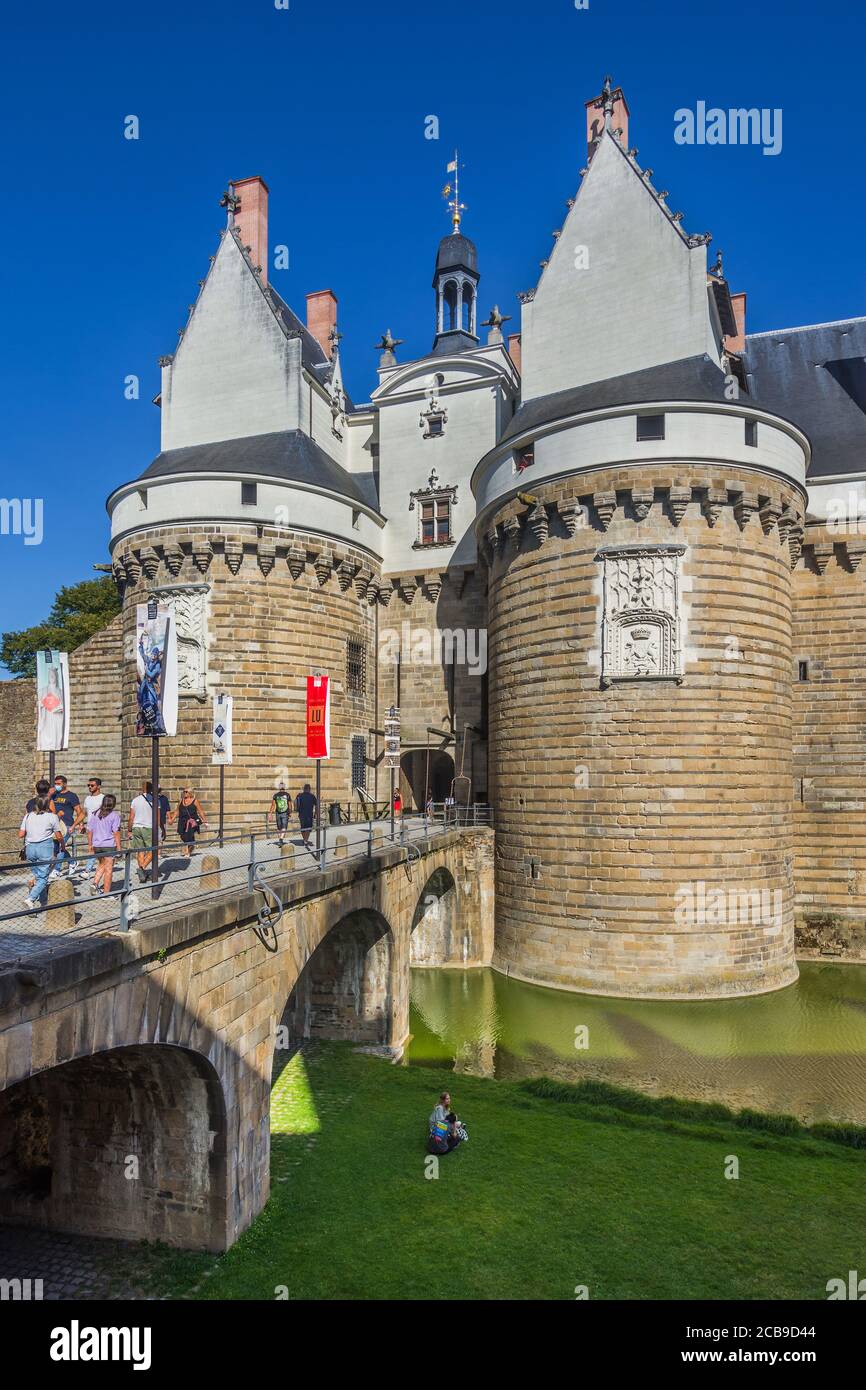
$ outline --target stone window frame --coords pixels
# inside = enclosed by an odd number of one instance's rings
[[[430,475],[427,488],[410,492],[409,511],[418,511],[418,526],[413,548],[425,550],[453,545],[453,511],[457,498],[457,486],[440,484],[435,468]],[[427,522],[432,523],[432,531],[429,539],[425,539],[424,528]],[[446,535],[439,535],[438,523],[443,519],[446,524]],[[425,515],[425,509],[432,509],[432,514]],[[440,513],[440,507],[444,507],[444,512]]]

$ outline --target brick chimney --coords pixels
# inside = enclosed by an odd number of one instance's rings
[[[509,334],[507,351],[512,361],[519,374],[521,369],[521,334]]]
[[[587,160],[591,160],[595,150],[594,139],[600,136],[604,128],[603,93],[585,103],[587,140],[588,149]],[[610,92],[613,103],[611,125],[614,130],[621,128],[622,134],[620,138],[624,148],[628,149],[629,110],[622,89],[617,87]]]
[[[266,285],[268,280],[268,188],[261,176],[255,176],[235,181],[233,185],[235,195],[241,200],[234,216],[234,223],[240,235],[243,244],[250,247],[250,255],[253,265],[261,267],[262,280]]]
[[[746,301],[747,297],[745,292],[730,295],[737,326],[737,335],[727,335],[725,339],[725,346],[727,350],[741,355],[745,348],[746,324]]]
[[[337,298],[331,289],[311,293],[306,296],[306,325],[310,333],[319,343],[328,358],[332,355],[334,345],[330,337],[331,331],[336,328],[337,318]]]

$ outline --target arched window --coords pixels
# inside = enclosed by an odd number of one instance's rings
[[[443,332],[452,331],[458,327],[457,317],[458,287],[456,281],[447,281],[443,288]]]

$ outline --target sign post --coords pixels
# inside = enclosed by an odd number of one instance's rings
[[[219,828],[218,839],[219,847],[223,848],[224,832],[225,788],[225,766],[231,764],[233,756],[232,737],[233,698],[221,692],[213,699],[213,722],[212,763],[219,766]]]
[[[385,765],[390,769],[390,836],[392,843],[395,838],[395,775],[400,763],[400,712],[398,707],[392,705],[384,719],[384,750]]]
[[[171,612],[168,607],[159,603],[156,597],[151,597],[148,602],[137,606],[137,713],[136,734],[151,738],[151,794],[152,806],[151,829],[151,895],[158,896],[158,874],[160,825],[159,810],[159,738],[176,735],[178,695],[176,634]]]
[[[306,704],[306,756],[316,760],[316,854],[320,864],[322,846],[321,823],[321,760],[330,757],[330,691],[329,676],[321,671],[307,677]]]

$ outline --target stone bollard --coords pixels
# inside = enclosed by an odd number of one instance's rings
[[[388,831],[388,827],[382,822],[375,822],[372,828],[372,842],[374,851],[379,847],[381,847],[386,840]]]
[[[220,872],[220,861],[217,855],[208,854],[203,856],[201,864],[202,875],[200,881],[202,891],[212,891],[217,890],[221,887]]]
[[[281,858],[281,869],[286,872],[293,872],[295,868],[295,856],[296,847],[291,841],[285,841],[280,850]]]
[[[74,883],[67,878],[60,878],[55,880],[48,885],[48,904],[52,910],[48,915],[47,920],[53,930],[58,931],[68,931],[73,929],[75,925],[75,906]]]
[[[337,835],[333,843],[333,859],[339,859],[346,858],[348,853],[348,841],[346,835]]]

